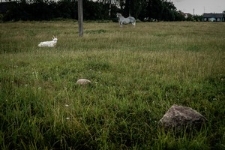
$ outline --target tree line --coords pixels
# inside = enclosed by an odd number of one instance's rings
[[[84,20],[116,20],[116,13],[119,12],[123,14],[126,17],[130,15],[142,21],[177,21],[188,20],[185,17],[183,12],[177,10],[173,3],[166,0],[99,0],[95,1],[89,0],[83,0],[83,16]],[[30,20],[34,20],[38,21],[43,20],[52,20],[61,18],[62,19],[78,19],[78,4],[77,0],[62,0],[57,2],[45,0],[32,0],[28,1],[26,0],[22,0],[19,2],[14,2],[8,3],[7,7],[7,11],[3,12],[0,16],[3,21],[8,21],[15,20],[13,21],[23,20],[25,21]]]

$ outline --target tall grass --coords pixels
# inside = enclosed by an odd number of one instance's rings
[[[128,26],[121,28],[115,23],[100,23],[94,22],[84,23],[84,34],[82,38],[78,37],[78,23],[71,21],[57,21],[53,22],[29,22],[1,23],[0,34],[0,143],[0,149],[139,149],[225,149],[225,122],[224,118],[225,110],[225,42],[225,23],[194,22],[172,22],[138,23],[136,27]],[[167,110],[173,104],[189,106],[203,114],[209,120],[199,131],[183,132],[178,135],[172,132],[165,132],[157,123]],[[58,36],[58,42],[56,48],[40,48],[36,45],[42,41],[51,39],[53,35]],[[79,86],[75,84],[78,78],[87,78],[93,82],[90,86]]]

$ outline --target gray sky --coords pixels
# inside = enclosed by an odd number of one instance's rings
[[[167,1],[172,1],[175,6],[178,9],[176,10],[181,10],[182,12],[187,13],[193,14],[193,13],[197,15],[201,15],[205,12],[206,13],[223,13],[221,12],[225,11],[225,0],[169,0]]]

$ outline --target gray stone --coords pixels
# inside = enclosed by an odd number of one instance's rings
[[[198,129],[199,128],[200,128],[202,124],[206,121],[206,118],[198,112],[195,110],[189,107],[181,106],[177,105],[173,105],[160,120],[159,123],[161,125],[166,129],[170,129],[169,128],[180,130],[178,129],[189,128],[194,127]]]
[[[81,85],[86,85],[91,83],[91,81],[87,79],[78,79],[76,83],[76,84]]]

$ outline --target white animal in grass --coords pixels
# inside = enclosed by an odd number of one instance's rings
[[[57,40],[57,37],[53,36],[52,41],[45,41],[38,44],[38,47],[52,47],[56,46],[58,38]]]
[[[136,23],[136,19],[134,17],[130,16],[126,18],[124,16],[123,17],[121,13],[117,13],[117,16],[119,20],[120,27],[122,27],[124,23],[124,26],[126,24],[130,24],[131,23],[135,28]]]

